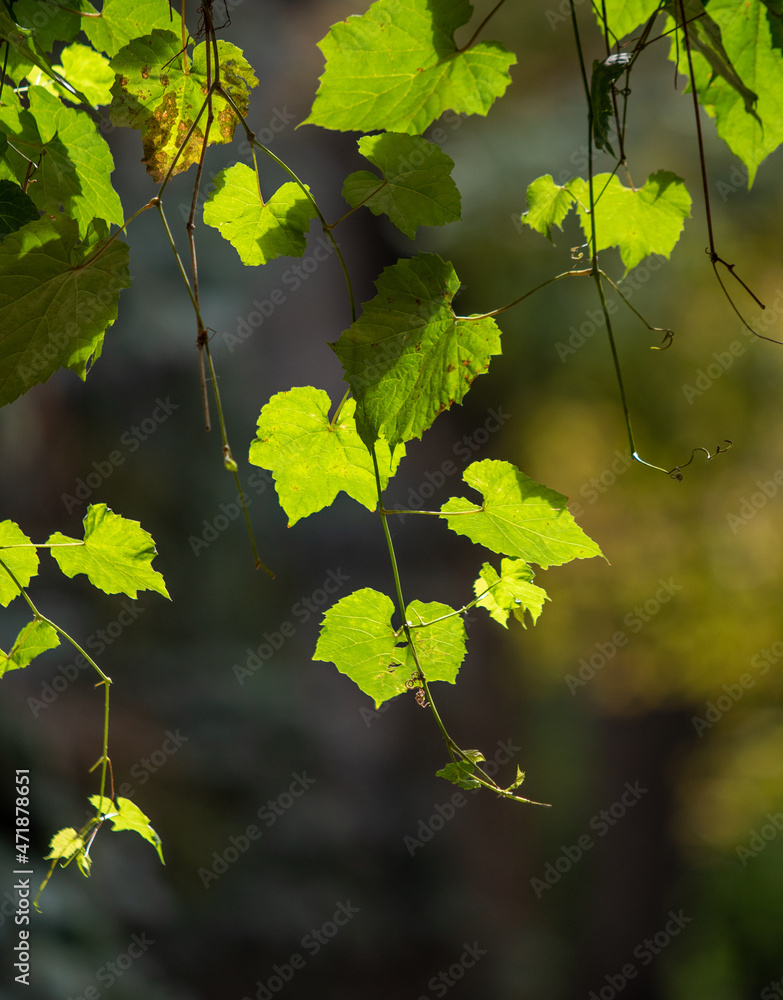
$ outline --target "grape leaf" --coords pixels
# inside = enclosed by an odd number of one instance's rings
[[[509,68],[517,59],[497,42],[480,42],[461,52],[454,41],[454,32],[469,21],[474,10],[468,0],[377,0],[363,16],[353,16],[332,26],[327,36],[318,44],[327,61],[307,123],[335,130],[368,132],[380,130],[418,134],[449,108],[459,113],[486,115],[495,99],[503,94],[510,82]]]
[[[4,343],[0,364],[0,405],[12,401],[39,382],[45,382],[58,367],[66,366],[85,379],[88,362],[99,358],[105,332],[117,316],[117,303],[121,289],[129,286],[127,245],[115,239],[100,256],[88,263],[84,251],[77,247],[78,234],[76,222],[62,218],[43,218],[27,224],[0,243],[0,328],[3,332]]]
[[[376,708],[385,701],[405,692],[416,671],[415,662],[402,632],[396,634],[391,625],[394,606],[387,596],[369,588],[364,588],[340,600],[325,613],[313,660],[333,662],[339,671],[350,677],[362,691],[374,699]],[[428,604],[413,600],[406,610],[408,621],[415,624],[433,621],[431,626],[413,629],[414,638],[426,680],[441,680],[453,683],[465,652],[465,634],[462,622],[448,606],[436,603]],[[443,615],[453,615],[444,621],[433,622]]]
[[[403,665],[403,652],[396,649],[398,640],[390,624],[394,607],[389,597],[369,588],[363,588],[343,598],[326,611],[313,659],[317,661],[333,662],[339,671],[350,677],[362,691],[374,699],[376,708],[385,701],[404,692],[411,671]]]
[[[350,399],[345,402],[335,425],[328,420],[331,402],[327,393],[312,387],[296,387],[272,397],[262,410],[258,419],[256,439],[251,443],[249,460],[253,464],[272,471],[281,505],[289,517],[289,525],[331,504],[341,490],[372,511],[377,506],[377,490],[372,456],[357,434],[354,419],[355,401]],[[387,443],[380,441],[375,446],[383,489],[404,454],[404,449],[396,451],[393,461]]]
[[[613,85],[626,71],[632,57],[629,53],[615,53],[602,60],[594,60],[591,84],[591,96],[593,137],[596,147],[614,157],[614,151],[609,142],[609,123],[614,114],[614,106],[612,98]]]
[[[284,183],[265,204],[260,201],[257,176],[254,170],[242,163],[237,163],[218,174],[214,180],[214,186],[204,206],[203,215],[205,224],[215,227],[235,248],[245,265],[260,265],[281,256],[302,256],[306,247],[306,239],[311,221],[317,214],[312,202],[297,183],[291,182]]]
[[[66,862],[74,856],[85,851],[85,841],[74,828],[63,828],[52,837],[49,846],[50,852],[45,856],[45,860],[60,860]]]
[[[619,40],[645,24],[660,6],[660,0],[605,0],[605,11],[610,31],[609,36],[610,40]],[[600,15],[601,8],[596,6],[595,10],[599,23],[599,27],[603,27],[603,21]]]
[[[93,106],[105,105],[111,102],[111,88],[115,80],[115,73],[111,68],[108,59],[94,49],[75,42],[63,50],[60,55],[62,62],[54,67],[69,83],[78,88],[85,94]],[[68,97],[67,91],[62,96]]]
[[[168,0],[105,0],[99,17],[86,17],[82,19],[82,28],[94,47],[112,57],[133,39],[146,35],[155,29],[171,30],[173,25],[170,6]]]
[[[771,30],[773,12],[759,0],[711,0],[706,11],[699,0],[688,0],[699,14],[697,20],[689,22],[689,34],[693,47],[694,74],[700,103],[715,120],[718,134],[747,167],[749,188],[761,164],[783,141],[783,53],[780,48],[780,34]],[[676,59],[674,42],[669,58]]]
[[[506,628],[509,614],[513,613],[515,618],[526,628],[525,612],[529,612],[534,625],[540,616],[544,604],[549,598],[545,591],[533,583],[534,574],[530,566],[522,560],[504,558],[501,563],[501,572],[500,576],[491,564],[484,563],[478,579],[474,583],[474,591],[478,598],[477,606],[485,608],[493,619]]]
[[[49,649],[55,648],[61,644],[56,631],[49,623],[38,620],[34,620],[26,625],[18,635],[9,653],[5,653],[0,649],[0,677],[9,671],[26,667],[35,657]]]
[[[169,598],[162,575],[150,567],[156,552],[153,539],[136,521],[129,520],[115,514],[102,503],[90,505],[84,520],[85,531],[83,544],[58,532],[50,537],[47,544],[54,546],[51,552],[65,576],[73,577],[79,573],[85,573],[92,584],[108,594],[123,593],[135,599],[139,590],[153,590]]]
[[[532,562],[544,568],[565,563],[576,558],[588,558],[602,554],[598,546],[579,528],[566,506],[566,497],[530,479],[511,463],[493,460],[482,460],[467,467],[463,475],[465,481],[485,497],[480,509],[463,498],[451,498],[440,509],[452,531],[463,535],[495,552]],[[474,514],[464,513],[473,510]]]
[[[162,851],[161,839],[151,826],[148,817],[130,800],[120,796],[115,800],[97,795],[92,795],[89,799],[90,803],[103,814],[104,818],[111,822],[113,831],[129,830],[137,833],[155,847],[161,862],[165,864]]]
[[[61,9],[53,5],[42,5],[41,0],[15,0],[13,7],[13,16],[18,25],[33,31],[36,42],[43,52],[51,53],[56,41],[71,43],[81,28],[79,13],[74,9],[69,10]],[[67,4],[72,8],[78,8],[79,0],[74,3]]]
[[[460,219],[461,196],[450,174],[455,163],[437,145],[417,136],[410,136],[404,133],[387,133],[382,135],[364,136],[358,140],[359,151],[381,171],[382,178],[368,171],[353,172],[345,181],[342,192],[344,198],[354,209],[362,203],[376,215],[387,214],[396,227],[413,240],[419,225],[442,225]]]
[[[357,430],[369,448],[383,431],[392,449],[398,444],[421,435],[442,411],[463,399],[475,377],[488,369],[491,356],[500,353],[500,331],[492,318],[457,318],[450,304],[460,285],[452,265],[434,254],[422,254],[386,268],[376,282],[377,296],[364,305],[362,316],[332,345],[343,366],[357,404]]]
[[[0,560],[7,568],[0,564],[0,605],[7,607],[13,599],[20,595],[19,588],[10,575],[8,569],[15,576],[20,586],[27,587],[32,579],[38,572],[39,561],[36,548],[15,522],[8,520],[0,522]]]
[[[551,232],[552,226],[562,227],[562,223],[575,201],[575,190],[580,190],[580,179],[576,178],[561,186],[554,183],[552,176],[547,174],[533,181],[527,188],[527,200],[528,210],[522,216],[523,222],[546,237],[549,241],[554,243]]]
[[[690,216],[691,199],[681,178],[668,171],[659,171],[649,177],[643,188],[634,190],[623,186],[616,175],[602,174],[594,176],[594,191],[596,196],[595,217],[597,236],[597,251],[617,245],[627,273],[649,254],[669,256],[679,238],[686,218]],[[589,211],[589,191],[587,181],[577,177],[569,186],[578,200],[578,213],[586,241],[591,238],[591,223]]]
[[[17,230],[27,223],[39,219],[39,213],[31,198],[14,181],[4,179],[0,181],[0,239]]]
[[[436,772],[436,775],[464,789],[469,790],[475,789],[481,787],[480,783],[474,776],[474,766],[464,761],[460,761],[447,764],[441,769]]]
[[[123,221],[123,210],[119,196],[110,183],[114,162],[108,145],[88,115],[66,106],[54,95],[39,87],[30,87],[30,111],[34,117],[45,154],[30,189],[31,197],[42,211],[56,213],[62,210],[78,221],[80,234],[84,235],[95,217],[120,225]],[[29,150],[28,155],[39,158],[42,154]]]
[[[9,74],[11,78],[20,81],[36,66],[48,76],[62,85],[80,101],[88,102],[85,96],[65,81],[53,67],[50,60],[37,40],[37,32],[18,25],[5,9],[0,6],[0,40],[7,42],[3,55],[3,72]],[[5,104],[19,105],[18,98],[9,87],[3,93],[3,100]],[[12,97],[10,101],[6,94],[10,89]]]
[[[425,603],[415,600],[406,607],[406,614],[409,625],[420,626],[411,630],[419,661],[427,681],[444,681],[455,683],[457,673],[466,653],[466,635],[463,621],[451,607],[437,602]],[[408,675],[416,671],[416,661],[409,645],[403,651],[405,665]]]
[[[156,182],[161,182],[174,162],[180,146],[202,110],[208,92],[207,43],[202,43],[195,48],[186,73],[180,37],[172,31],[157,30],[142,37],[135,38],[111,59],[111,66],[117,75],[112,91],[110,118],[115,125],[124,125],[141,130],[146,170]],[[220,65],[221,83],[243,116],[247,114],[250,90],[259,82],[237,46],[218,40],[217,49]],[[214,118],[209,135],[210,144],[231,142],[238,119],[226,100],[215,92],[212,97]],[[174,174],[184,171],[200,159],[207,116],[205,109],[173,169]]]

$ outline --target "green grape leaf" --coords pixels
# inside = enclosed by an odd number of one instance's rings
[[[39,87],[30,87],[30,113],[34,116],[45,155],[29,189],[32,198],[42,211],[54,214],[63,211],[78,221],[80,234],[84,235],[95,217],[120,225],[123,221],[123,210],[119,196],[110,183],[114,162],[108,145],[88,115],[66,106],[54,95]],[[29,149],[26,155],[40,157],[40,153]]]
[[[605,0],[605,8],[609,31],[610,40],[619,40],[644,25],[660,6],[660,0]],[[596,7],[595,11],[599,22],[599,27],[603,28],[603,22],[600,7]]]
[[[517,58],[496,42],[479,42],[461,52],[454,41],[454,32],[469,21],[474,10],[468,0],[377,0],[363,16],[353,16],[332,26],[327,36],[319,44],[327,63],[307,123],[342,131],[384,131],[418,134],[449,108],[458,113],[486,115],[496,98],[502,96],[511,81],[509,68]]]
[[[357,403],[356,417],[359,434],[370,448],[383,432],[393,450],[401,442],[420,436],[442,411],[463,399],[475,377],[487,370],[492,356],[501,353],[499,329],[492,318],[457,318],[450,304],[460,284],[452,265],[434,254],[422,254],[387,267],[376,281],[377,296],[364,305],[361,317],[333,344]]]
[[[454,613],[453,608],[437,602],[425,603],[415,600],[406,607],[406,615],[409,624],[417,626],[411,630],[418,658],[427,681],[444,681],[455,684],[457,673],[466,653],[466,635],[462,618]],[[416,662],[410,646],[406,646],[403,651],[404,661],[408,676],[416,671]]]
[[[651,253],[668,257],[679,239],[686,218],[690,216],[691,198],[681,178],[669,171],[659,171],[649,177],[643,188],[633,190],[623,186],[616,175],[600,174],[594,178],[597,250],[617,245],[627,273]],[[580,178],[572,182],[572,189],[579,200],[578,213],[586,241],[591,238],[591,222],[589,212],[589,191],[587,182]]]
[[[6,9],[0,8],[0,40],[7,42],[3,55],[4,63],[3,71],[19,82],[31,72],[33,66],[37,67],[49,77],[59,83],[77,99],[89,104],[85,96],[65,81],[53,67],[50,60],[37,40],[37,32],[21,26],[15,22]],[[11,88],[6,88],[3,93],[3,102],[19,107],[18,97],[14,95],[10,101],[6,94]]]
[[[467,467],[463,475],[464,480],[483,495],[484,501],[480,508],[462,498],[450,498],[441,509],[450,529],[493,551],[539,565],[543,568],[562,564],[577,558],[587,558],[602,555],[598,546],[579,528],[566,506],[566,497],[530,479],[511,463],[493,460],[482,460]]]
[[[77,225],[73,220],[44,218],[27,224],[0,243],[0,328],[3,332],[3,353],[0,359],[0,405],[12,401],[38,383],[44,382],[60,367],[68,367],[85,379],[88,363],[99,358],[105,333],[116,317],[120,290],[129,286],[127,245],[116,239],[91,263],[78,245]]]
[[[258,266],[281,256],[302,256],[306,247],[306,240],[311,221],[317,214],[312,202],[297,183],[291,182],[284,183],[264,205],[260,199],[256,172],[245,164],[237,163],[217,174],[203,211],[204,223],[218,229],[220,234],[233,245],[244,265]]]
[[[84,539],[83,544],[58,532],[50,537],[47,544],[53,546],[51,552],[63,573],[70,578],[84,572],[93,585],[108,594],[123,593],[135,599],[139,590],[152,590],[169,597],[162,575],[150,567],[156,552],[153,538],[140,526],[139,522],[126,519],[114,513],[103,503],[90,505],[84,520]]]
[[[536,231],[545,236],[550,242],[554,242],[551,231],[553,226],[562,227],[562,223],[575,201],[576,196],[574,190],[580,190],[580,178],[573,179],[563,186],[555,184],[551,175],[547,174],[533,181],[527,188],[527,200],[528,210],[522,216],[522,221]]]
[[[256,439],[251,443],[249,460],[253,464],[272,471],[281,505],[289,518],[289,527],[301,519],[330,505],[341,490],[372,511],[377,506],[377,490],[372,456],[357,434],[354,418],[355,400],[349,399],[343,405],[338,419],[333,425],[328,417],[331,403],[327,392],[309,387],[296,387],[273,396],[263,408],[258,419]],[[383,489],[404,455],[404,448],[396,450],[393,459],[387,444],[381,440],[375,445]]]
[[[39,213],[31,198],[14,181],[4,179],[0,181],[0,239],[19,229],[24,225],[39,218]]]
[[[593,116],[593,137],[596,147],[614,157],[615,153],[609,142],[609,124],[614,114],[614,106],[612,98],[612,88],[617,79],[625,73],[632,56],[628,53],[616,53],[603,60],[594,60],[591,84],[591,101]]]
[[[18,635],[9,653],[5,653],[0,649],[0,677],[9,671],[26,667],[35,657],[49,649],[55,648],[60,645],[60,641],[54,628],[47,623],[39,620],[34,620],[26,625]]]
[[[493,619],[506,628],[509,614],[513,613],[515,618],[526,628],[525,612],[529,612],[534,625],[540,616],[544,604],[549,598],[545,591],[533,583],[534,575],[530,566],[522,560],[504,558],[501,563],[501,572],[500,576],[491,564],[484,563],[478,579],[474,583],[474,591],[478,599],[477,606],[485,608]]]
[[[481,787],[480,783],[474,776],[474,767],[465,761],[451,762],[435,773],[437,777],[441,777],[450,782],[466,790],[471,790]]]
[[[711,0],[706,10],[699,0],[687,0],[686,13],[693,52],[694,75],[699,102],[715,120],[718,134],[747,168],[750,188],[761,163],[783,143],[783,54],[780,47],[780,16],[759,0]],[[677,59],[673,42],[670,58]],[[690,20],[691,9],[698,19]],[[682,49],[682,32],[678,33]]]
[[[39,561],[37,550],[30,539],[26,536],[15,522],[8,520],[0,522],[0,562],[5,565],[0,565],[0,605],[7,607],[13,599],[20,595],[20,589],[8,571],[9,569],[21,587],[27,587],[33,577],[38,574]]]
[[[86,845],[80,834],[73,828],[63,828],[52,837],[49,846],[50,850],[44,860],[59,860],[64,864],[77,855],[83,853]]]
[[[157,30],[143,37],[135,38],[111,59],[111,66],[117,75],[112,91],[110,117],[114,124],[141,130],[146,170],[156,182],[161,182],[173,165],[173,174],[184,171],[200,159],[207,117],[206,110],[194,128],[186,145],[178,157],[179,148],[201,111],[208,93],[207,42],[201,43],[194,50],[186,72],[180,37],[172,31]],[[217,46],[222,85],[244,117],[248,112],[250,90],[259,82],[238,47],[220,40]],[[212,99],[214,118],[209,135],[209,144],[231,142],[238,119],[226,100],[214,92]]]
[[[89,798],[90,803],[103,814],[104,818],[112,823],[112,828],[114,832],[125,830],[135,832],[155,847],[161,862],[165,864],[162,851],[161,839],[150,824],[149,818],[129,799],[118,796],[114,802],[111,798],[94,795]]]
[[[54,67],[71,85],[81,90],[94,107],[109,104],[112,98],[111,89],[115,79],[115,73],[111,68],[108,59],[94,49],[75,42],[60,53],[61,63]],[[67,91],[63,91],[61,96],[69,97]]]
[[[381,171],[382,177],[367,171],[352,173],[345,181],[342,192],[344,198],[354,209],[363,203],[376,215],[387,214],[396,227],[412,239],[420,225],[438,226],[460,219],[461,196],[450,174],[455,163],[437,145],[422,138],[401,133],[388,133],[359,138],[359,151]]]
[[[99,17],[86,17],[82,19],[82,27],[88,38],[95,48],[111,57],[115,55],[133,39],[146,35],[155,29],[172,30],[173,25],[170,6],[168,0],[105,0]]]
[[[13,7],[13,16],[18,25],[34,32],[35,41],[42,51],[51,53],[56,42],[71,43],[79,32],[82,20],[75,8],[79,8],[79,1],[65,5],[73,9],[68,10],[62,9],[52,4],[42,5],[41,0],[15,0]]]
[[[340,672],[347,675],[366,694],[374,699],[376,708],[384,702],[406,691],[406,684],[411,672],[404,664],[403,651],[397,648],[398,638],[391,626],[391,618],[395,608],[389,597],[369,588],[363,588],[343,598],[326,611],[313,659],[317,661],[333,662]]]

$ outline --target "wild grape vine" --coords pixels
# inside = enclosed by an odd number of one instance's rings
[[[574,0],[546,13],[572,26],[586,109],[587,175],[555,183],[551,173],[530,181],[521,225],[548,238],[574,209],[585,237],[580,261],[508,303],[462,317],[452,307],[461,282],[451,263],[430,252],[399,260],[376,278],[376,295],[357,310],[350,274],[333,232],[349,215],[362,209],[384,216],[412,240],[420,227],[457,223],[462,198],[433,126],[442,115],[487,115],[509,86],[516,57],[499,42],[484,40],[504,0],[476,19],[469,0],[378,0],[365,12],[335,24],[318,44],[326,63],[306,125],[361,134],[356,147],[366,166],[348,175],[341,190],[348,208],[338,220],[327,221],[312,190],[320,178],[301,179],[253,133],[250,99],[259,81],[240,49],[218,35],[235,28],[224,0],[175,5],[164,0],[106,0],[99,9],[87,0],[1,0],[0,33],[3,73],[0,104],[0,404],[8,404],[64,367],[84,379],[100,357],[104,337],[117,315],[120,292],[131,285],[124,231],[145,211],[156,212],[191,304],[207,430],[217,412],[222,461],[242,499],[240,469],[229,442],[208,325],[201,307],[196,217],[217,230],[248,267],[304,254],[314,227],[341,269],[353,323],[330,344],[349,387],[339,402],[315,386],[296,386],[269,399],[261,408],[248,461],[271,472],[290,525],[325,508],[343,491],[377,516],[389,557],[389,595],[365,586],[327,609],[313,658],[333,663],[379,705],[407,691],[429,710],[446,744],[448,760],[437,774],[465,789],[482,787],[519,802],[523,771],[501,786],[482,767],[483,753],[459,746],[433,703],[433,682],[454,683],[466,652],[464,617],[473,606],[483,608],[499,624],[537,622],[547,599],[533,572],[602,553],[569,514],[565,498],[500,459],[472,462],[463,477],[472,497],[452,497],[434,511],[388,510],[383,493],[399,471],[407,443],[422,436],[442,412],[460,402],[502,349],[498,316],[554,282],[583,277],[593,282],[607,332],[633,459],[677,479],[686,464],[667,469],[640,457],[634,439],[606,291],[614,288],[633,316],[670,346],[673,331],[650,324],[623,296],[623,285],[598,264],[601,251],[617,246],[626,275],[651,254],[670,257],[692,209],[686,182],[664,167],[635,184],[625,145],[633,69],[652,45],[666,45],[693,94],[711,264],[733,307],[750,327],[732,292],[755,294],[716,249],[699,113],[704,108],[752,181],[761,163],[783,140],[783,6],[776,0],[592,0],[602,41],[590,67]],[[49,859],[90,871],[90,846],[103,821],[139,832],[160,851],[160,842],[139,807],[115,794],[109,752],[109,678],[78,644],[34,605],[27,589],[37,570],[37,548],[47,547],[68,577],[82,571],[99,589],[134,597],[140,588],[167,594],[162,577],[149,566],[155,547],[146,532],[97,503],[88,509],[83,542],[56,534],[37,546],[11,520],[0,523],[0,603],[24,599],[34,616],[0,660],[0,673],[24,668],[63,637],[85,656],[106,690],[99,793],[89,799],[95,812],[81,829],[65,828],[52,838]],[[399,513],[433,517],[479,546],[475,579],[466,583],[463,607],[407,599],[387,519]],[[101,132],[108,124],[140,131],[146,171],[159,186],[153,199],[129,212],[111,182],[113,159]],[[218,173],[205,197],[201,189],[207,147],[234,142],[238,131],[252,154],[252,166],[238,162]],[[184,235],[169,225],[164,198],[171,177],[193,168],[194,184]],[[264,190],[257,157],[276,163],[282,179],[275,191]],[[256,566],[273,575],[260,559],[246,507],[244,512]],[[598,155],[609,168],[596,172]]]

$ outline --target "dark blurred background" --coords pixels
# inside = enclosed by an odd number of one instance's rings
[[[783,996],[783,716],[781,712],[782,348],[747,335],[722,295],[703,249],[707,241],[690,100],[675,85],[666,40],[650,47],[634,72],[626,149],[634,182],[667,168],[683,176],[694,199],[693,216],[670,260],[642,264],[629,278],[631,301],[653,326],[672,327],[674,345],[666,352],[650,352],[656,341],[628,309],[613,314],[639,450],[648,461],[668,468],[686,462],[695,447],[734,441],[728,453],[708,462],[698,453],[681,482],[632,463],[604,328],[590,282],[557,283],[502,316],[503,352],[470,395],[412,445],[388,496],[409,506],[466,437],[475,458],[503,458],[562,494],[609,561],[580,561],[537,577],[552,597],[537,625],[503,631],[479,610],[468,616],[469,651],[455,687],[437,685],[439,707],[462,745],[479,747],[511,781],[518,765],[528,773],[521,792],[552,804],[550,810],[498,801],[488,794],[453,799],[456,788],[434,776],[446,753],[429,714],[403,696],[380,711],[330,664],[311,662],[322,612],[334,599],[367,586],[393,589],[377,517],[346,498],[289,529],[270,485],[244,462],[260,408],[270,395],[308,383],[342,397],[341,369],[328,345],[351,323],[342,276],[334,257],[316,267],[294,290],[289,269],[297,261],[243,268],[233,249],[208,227],[198,226],[201,289],[234,453],[239,461],[262,558],[273,567],[274,583],[255,569],[216,431],[203,432],[193,314],[156,216],[145,214],[129,230],[133,284],[86,385],[64,371],[0,412],[0,516],[16,521],[38,542],[56,530],[79,536],[87,502],[138,520],[155,538],[172,601],[141,592],[139,614],[118,636],[123,598],[108,598],[76,579],[66,585],[46,554],[31,592],[42,610],[81,640],[105,631],[111,641],[99,662],[112,677],[111,753],[116,784],[149,815],[162,838],[167,866],[133,833],[99,832],[92,876],[57,870],[31,927],[33,985],[14,985],[9,946],[17,938],[3,895],[4,995],[34,1000],[497,997],[497,1000],[742,1000]],[[553,245],[519,225],[527,185],[544,172],[560,179],[583,172],[586,115],[566,4],[506,4],[485,36],[499,39],[519,55],[511,87],[486,118],[452,118],[442,148],[454,159],[464,220],[443,230],[420,231],[418,246],[452,259],[464,285],[455,304],[462,313],[492,310],[571,265],[571,248],[583,241],[571,218]],[[101,750],[102,692],[83,674],[44,704],[70,658],[64,647],[3,678],[2,892],[11,893],[14,768],[30,768],[36,882],[51,834],[85,820],[98,776],[87,773]],[[347,173],[363,167],[353,136],[293,127],[307,116],[323,62],[316,45],[333,22],[363,11],[344,2],[233,1],[224,37],[243,48],[261,81],[251,98],[250,124],[257,132],[288,120],[269,146],[311,185],[328,219],[346,211],[339,190]],[[762,168],[749,194],[738,166],[704,118],[718,249],[768,306],[769,334],[783,340],[782,206],[778,152]],[[470,599],[483,553],[430,519],[408,518],[393,527],[407,597],[463,604]],[[360,211],[336,231],[361,302],[381,269],[415,247],[386,221]],[[109,137],[118,170],[114,173],[128,215],[155,193],[140,164],[139,134],[118,130]],[[171,185],[166,207],[182,248],[192,170]],[[286,300],[249,336],[235,342],[255,304],[282,289]],[[122,458],[85,501],[71,502],[79,483],[119,451]],[[240,684],[236,671],[270,636],[281,646]],[[587,3],[578,5],[588,60],[602,53]],[[0,646],[26,620],[19,600],[1,615]],[[206,176],[242,156],[235,146],[211,148]],[[460,474],[449,476],[428,505],[460,493]],[[286,179],[267,162],[261,166],[269,193]],[[754,323],[762,314],[731,284],[739,305]],[[614,251],[601,257],[614,278],[623,275]],[[503,413],[501,430],[488,433],[487,419]]]

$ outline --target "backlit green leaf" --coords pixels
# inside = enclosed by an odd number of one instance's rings
[[[623,186],[616,175],[602,174],[594,176],[597,246],[597,251],[617,245],[627,273],[650,254],[669,256],[679,238],[686,218],[690,216],[691,198],[681,178],[668,171],[659,171],[650,176],[643,187],[635,190]],[[588,183],[581,178],[570,183],[570,188],[579,201],[578,213],[586,241],[591,237]]]
[[[398,639],[390,625],[394,607],[389,597],[369,588],[363,588],[343,598],[326,611],[313,659],[317,661],[333,662],[339,671],[352,679],[362,691],[374,699],[376,708],[385,701],[404,692],[411,672],[404,664],[403,652],[397,648]]]
[[[78,237],[77,224],[71,220],[43,218],[27,224],[0,243],[0,328],[3,332],[4,348],[0,361],[0,405],[13,400],[39,382],[44,382],[60,367],[69,367],[84,379],[89,361],[99,358],[105,332],[116,318],[120,290],[129,286],[127,245],[119,240],[113,241],[104,252],[90,263],[84,263],[85,254],[77,245]]]
[[[485,608],[493,619],[506,628],[509,614],[513,613],[515,618],[526,628],[525,612],[529,613],[535,625],[543,609],[544,602],[549,599],[545,591],[533,583],[534,574],[530,566],[522,560],[504,558],[501,563],[501,575],[488,563],[484,563],[478,579],[474,583],[474,592],[479,599],[476,606]]]
[[[115,73],[111,68],[108,59],[94,49],[74,42],[60,53],[61,63],[54,66],[66,80],[85,94],[94,106],[106,105],[111,102],[111,88],[115,80]],[[65,91],[62,96],[68,96]]]
[[[162,181],[177,156],[180,147],[203,108],[208,93],[207,42],[196,46],[185,72],[180,35],[168,30],[157,30],[143,37],[135,38],[111,59],[111,66],[117,76],[112,92],[111,119],[115,125],[124,125],[141,130],[146,169],[157,183]],[[238,48],[230,43],[217,41],[222,84],[243,116],[247,113],[250,91],[258,82],[251,68]],[[214,92],[212,99],[214,118],[209,135],[209,144],[231,142],[238,119],[226,100]],[[207,119],[206,109],[192,132],[173,169],[174,174],[185,171],[200,158]]]
[[[52,545],[51,552],[64,574],[71,577],[84,572],[92,584],[108,594],[123,593],[133,598],[137,597],[138,590],[152,590],[169,597],[162,575],[150,567],[156,551],[153,539],[136,521],[128,520],[114,513],[103,503],[90,505],[84,521],[85,530],[83,544],[58,532],[49,537],[48,544]]]
[[[37,44],[44,52],[51,53],[55,43],[59,41],[67,43],[72,42],[81,28],[82,19],[77,11],[81,0],[62,5],[71,9],[60,9],[52,4],[43,5],[41,0],[15,0],[13,7],[14,18],[20,26],[32,30]],[[85,4],[83,9],[90,9],[90,5]]]
[[[149,33],[155,29],[173,30],[177,23],[172,20],[171,9],[168,0],[104,0],[99,18],[87,17],[82,19],[82,28],[94,47],[112,57],[132,40]]]
[[[462,498],[451,498],[441,508],[450,528],[493,551],[539,565],[543,568],[562,564],[577,558],[588,558],[601,555],[600,549],[578,526],[566,506],[566,497],[530,479],[511,463],[485,459],[468,466],[463,475],[464,480],[484,496],[481,508]]]
[[[39,561],[36,548],[15,522],[8,520],[0,522],[0,562],[5,565],[0,565],[0,603],[4,608],[21,593],[13,577],[15,577],[21,587],[27,587],[31,579],[38,574]],[[13,575],[9,574],[8,569]]]
[[[464,789],[469,790],[475,789],[481,787],[479,781],[473,776],[474,772],[474,766],[464,761],[459,761],[455,763],[452,762],[436,772],[436,775]]]
[[[609,31],[609,37],[611,41],[620,40],[638,28],[643,27],[651,16],[660,6],[660,0],[605,0],[605,8]],[[599,4],[595,9],[599,22],[602,27],[601,13],[603,8]]]
[[[19,634],[14,642],[10,652],[6,653],[0,650],[0,677],[9,671],[26,667],[35,657],[49,649],[56,648],[60,643],[56,630],[44,621],[34,620],[26,625]]]
[[[453,162],[437,145],[417,136],[410,136],[404,133],[387,133],[362,137],[358,143],[360,152],[381,171],[381,178],[367,170],[353,173],[345,181],[342,194],[352,208],[364,203],[376,216],[385,213],[400,230],[413,240],[419,225],[441,225],[460,219],[461,196],[451,177]]]
[[[327,61],[308,122],[335,130],[367,132],[381,130],[418,134],[449,108],[459,113],[486,115],[495,99],[503,94],[510,82],[509,68],[517,59],[496,42],[480,42],[461,52],[456,45],[453,33],[469,21],[474,10],[468,0],[377,0],[366,13],[335,24],[319,45]]]
[[[284,183],[264,205],[259,196],[257,176],[254,170],[241,162],[218,173],[214,180],[214,186],[204,206],[203,215],[205,223],[216,228],[236,249],[243,263],[247,265],[260,265],[281,256],[302,256],[306,247],[306,240],[311,221],[317,214],[312,202],[295,182]]]
[[[460,285],[452,265],[434,254],[420,254],[415,258],[386,267],[376,282],[377,296],[364,305],[362,315],[339,339],[334,348],[346,372],[346,378],[357,401],[357,429],[368,447],[384,432],[391,447],[421,435],[442,411],[463,399],[475,377],[488,369],[492,355],[500,353],[500,332],[492,318],[457,318],[450,304]]]
[[[300,387],[274,395],[263,408],[258,420],[257,435],[250,447],[250,462],[273,472],[281,505],[289,517],[289,525],[331,504],[339,492],[343,491],[372,511],[377,506],[377,491],[372,456],[357,434],[354,420],[355,400],[349,399],[343,404],[338,421],[332,424],[329,417],[331,402],[326,392],[310,387]],[[388,446],[382,439],[375,444],[383,489],[404,454],[404,449],[397,449],[392,462]]]
[[[129,830],[137,833],[144,839],[154,846],[162,863],[165,863],[162,851],[161,839],[151,826],[148,817],[130,800],[120,796],[114,802],[111,798],[94,795],[89,798],[90,803],[104,815],[105,819],[112,823],[113,831]]]
[[[466,653],[466,636],[463,620],[451,607],[437,602],[424,603],[414,599],[405,609],[408,622],[416,627],[411,630],[412,638],[423,673],[428,681],[444,681],[455,683],[457,673]],[[411,649],[408,645],[404,651],[404,660],[410,675],[416,671],[416,662]]]
[[[580,190],[580,179],[574,179],[563,185],[555,184],[551,175],[547,174],[533,181],[527,188],[527,212],[522,215],[523,222],[553,242],[551,230],[554,225],[561,227],[563,221],[575,200],[574,190]]]
[[[699,101],[715,120],[718,133],[748,169],[748,186],[752,184],[759,166],[783,141],[783,54],[780,47],[779,17],[761,0],[711,0],[705,11],[699,0],[688,1],[705,12],[694,21],[689,21],[689,32],[693,47],[694,72]],[[681,52],[683,47],[682,33],[678,32]],[[674,43],[669,57],[676,58]]]
[[[85,847],[85,842],[78,832],[73,828],[63,828],[52,837],[49,846],[50,850],[44,860],[59,860],[65,863],[74,856],[84,851]]]

